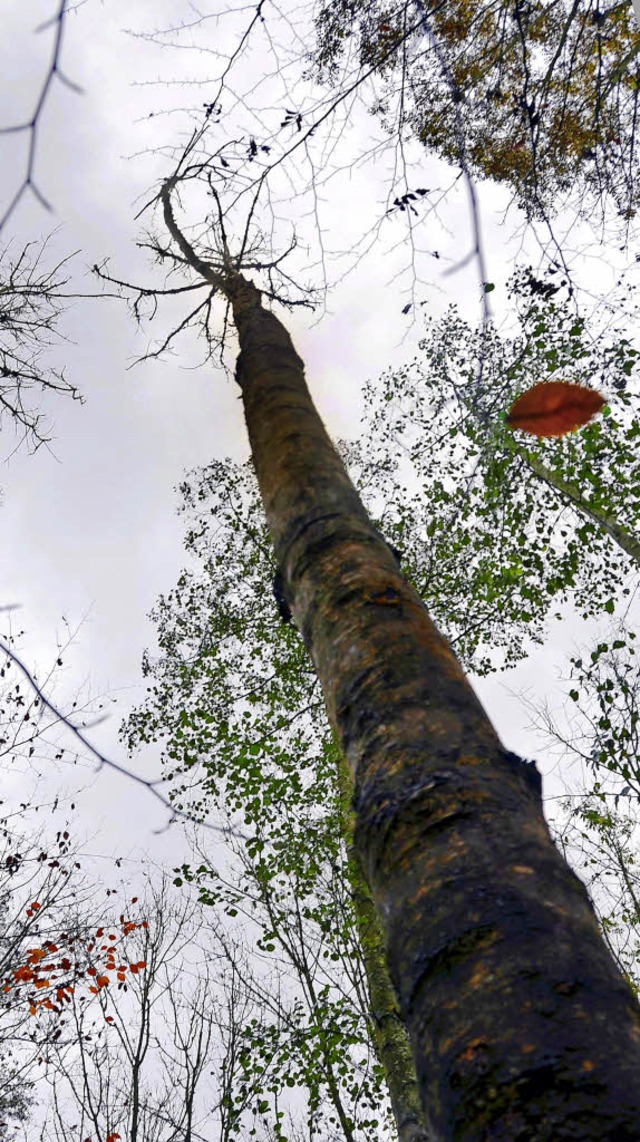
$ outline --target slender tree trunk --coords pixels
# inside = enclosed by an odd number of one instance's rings
[[[424,1121],[411,1049],[386,960],[383,931],[354,847],[354,817],[352,805],[353,782],[345,761],[341,756],[338,765],[341,800],[342,835],[347,849],[347,866],[355,919],[368,990],[370,1034],[376,1054],[385,1075],[399,1142],[433,1142]]]
[[[617,545],[637,563],[640,564],[640,541],[611,515],[598,506],[591,503],[583,497],[578,486],[566,480],[558,473],[547,467],[536,457],[523,450],[518,450],[533,474],[544,481],[573,505],[576,510],[596,522],[613,540]]]
[[[419,597],[402,578],[391,551],[374,528],[314,408],[305,383],[303,366],[283,325],[261,306],[259,291],[237,274],[225,282],[241,344],[237,371],[256,471],[285,591],[323,687],[328,712],[354,780],[357,848],[384,930],[389,964],[412,1045],[423,1105],[434,1139],[474,1142],[638,1141],[640,1137],[640,1007],[604,946],[587,893],[553,845],[542,812],[540,784],[535,766],[506,751],[500,742],[449,645],[433,625]]]

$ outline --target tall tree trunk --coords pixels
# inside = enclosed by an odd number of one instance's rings
[[[447,642],[434,627],[419,597],[405,582],[389,548],[373,526],[310,400],[302,364],[282,323],[262,307],[258,290],[238,274],[225,280],[241,345],[237,371],[257,476],[288,601],[321,681],[329,714],[354,780],[357,848],[384,930],[389,964],[411,1040],[421,1096],[434,1139],[494,1142],[637,1141],[640,1137],[640,1007],[603,944],[586,891],[553,845],[542,812],[540,782],[534,766],[504,749]]]

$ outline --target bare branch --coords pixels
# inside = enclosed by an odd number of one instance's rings
[[[68,9],[68,0],[59,0],[57,12],[50,19],[39,26],[37,32],[45,31],[51,27],[55,28],[50,61],[31,117],[24,122],[13,126],[0,128],[0,134],[28,133],[28,149],[25,173],[18,187],[0,219],[0,232],[5,225],[28,188],[44,208],[51,212],[51,205],[39,188],[35,180],[35,167],[39,125],[55,77],[71,90],[80,94],[83,90],[74,83],[62,72],[60,62],[65,20]]]
[[[12,262],[10,245],[0,253],[0,425],[4,414],[8,415],[27,440],[36,448],[48,440],[40,414],[32,408],[28,399],[34,390],[49,391],[70,396],[75,400],[82,400],[77,388],[66,379],[64,372],[41,365],[41,355],[63,336],[57,326],[66,300],[82,295],[64,292],[69,279],[66,269],[73,255],[67,256],[50,269],[42,267],[42,260],[48,244],[48,240],[33,254],[34,243],[28,243]]]
[[[193,821],[189,814],[177,808],[160,792],[159,787],[164,784],[162,779],[149,780],[143,778],[101,752],[71,720],[47,696],[39,685],[34,676],[19,656],[4,640],[0,638],[0,652],[4,653],[18,668],[33,690],[42,706],[50,712],[58,722],[67,728],[75,738],[98,762],[98,771],[104,767],[108,768],[147,790],[169,813],[169,819],[161,829],[153,830],[158,834],[164,832],[178,819]],[[249,840],[246,836],[230,826],[220,826],[207,822],[202,822],[203,827],[221,834],[226,838],[236,836],[244,840]]]

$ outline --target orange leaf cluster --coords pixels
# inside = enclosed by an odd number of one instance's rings
[[[542,381],[520,395],[512,405],[506,418],[508,426],[541,437],[552,437],[565,435],[588,423],[605,405],[605,399],[597,392],[584,386],[562,381]]]
[[[119,937],[110,933],[107,943],[100,944],[97,955],[97,966],[86,966],[87,957],[96,950],[96,941],[104,937],[104,928],[100,927],[89,940],[79,941],[63,932],[58,941],[66,946],[68,954],[63,953],[59,959],[52,959],[59,951],[58,945],[46,940],[42,946],[28,949],[25,955],[25,962],[15,969],[2,982],[2,991],[12,1000],[26,999],[30,1015],[35,1015],[40,1008],[60,1015],[65,1001],[69,1003],[75,990],[75,984],[85,977],[93,981],[88,987],[90,994],[96,994],[110,983],[108,972],[115,972],[119,987],[125,986],[127,972],[136,974],[147,966],[145,962],[123,963],[116,962],[116,945]],[[120,936],[125,937],[140,928],[148,929],[148,921],[134,922],[120,915]],[[29,920],[40,908],[39,902],[32,902],[25,911]],[[44,997],[39,996],[44,990],[50,993]]]

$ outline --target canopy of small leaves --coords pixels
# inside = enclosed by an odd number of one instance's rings
[[[597,793],[574,799],[561,838],[570,848],[572,863],[587,885],[597,911],[603,935],[622,971],[636,992],[640,996],[640,883],[637,812],[626,808],[622,802],[617,809],[613,803],[604,804]]]
[[[560,841],[571,850],[572,861],[589,887],[607,942],[636,991],[640,992],[640,887],[637,804],[640,799],[640,681],[638,673],[636,632],[617,623],[601,641],[571,658],[567,684],[569,700],[562,713],[551,713],[547,708],[534,713],[534,725],[561,755],[563,768],[568,774],[570,766],[581,766],[585,793],[569,796],[563,806],[565,816],[555,822]]]
[[[610,641],[601,641],[585,656],[572,656],[569,696],[576,705],[576,714],[572,720],[572,734],[567,744],[585,763],[601,781],[606,777],[617,779],[602,792],[610,796],[640,801],[640,692],[635,631],[622,630]]]
[[[604,4],[599,0],[452,0],[442,2],[365,0],[324,0],[315,17],[317,42],[312,54],[316,74],[335,80],[341,65],[350,73],[355,55],[361,72],[372,70],[383,86],[372,107],[391,131],[404,126],[441,157],[475,175],[505,184],[529,217],[552,215],[569,192],[587,212],[596,200],[602,213],[610,198],[622,219],[631,219],[637,211],[639,194],[637,120],[640,81],[640,31],[630,2]]]
[[[560,615],[560,604],[569,601],[584,618],[615,612],[616,602],[628,599],[634,559],[613,540],[602,520],[637,538],[640,528],[640,422],[634,414],[633,373],[639,352],[614,330],[593,340],[569,303],[556,300],[557,287],[524,273],[514,279],[512,295],[521,312],[521,334],[507,340],[493,327],[475,332],[452,308],[440,322],[429,321],[419,357],[409,366],[389,373],[366,390],[365,447],[350,447],[350,458],[368,506],[403,555],[403,563],[438,625],[446,632],[468,669],[480,674],[513,664],[526,653],[527,639],[542,640],[547,618]],[[503,416],[514,400],[536,380],[551,378],[595,386],[610,400],[609,414],[560,440],[538,440],[510,431]],[[540,477],[541,463],[552,481]]]
[[[145,657],[144,671],[151,680],[145,705],[133,713],[123,729],[130,748],[162,740],[165,776],[172,782],[174,803],[202,818],[212,815],[232,822],[227,870],[205,857],[199,866],[182,866],[176,881],[195,883],[201,900],[254,934],[254,953],[277,966],[287,1010],[286,1020],[267,1013],[248,1022],[242,1034],[241,1056],[247,1072],[234,1095],[242,1106],[260,1068],[263,1095],[258,1113],[269,1120],[276,1138],[282,1137],[277,1091],[296,1087],[306,1107],[314,1136],[367,1138],[381,1130],[387,1114],[381,1072],[371,1048],[366,990],[347,873],[336,749],[330,737],[321,695],[304,647],[294,627],[281,623],[272,589],[275,567],[257,489],[250,467],[215,462],[181,487],[188,524],[186,547],[196,566],[181,573],[176,589],[159,601],[153,613],[160,650],[158,658]]]

